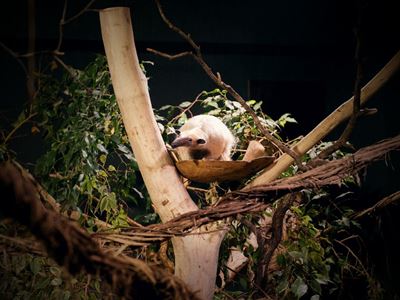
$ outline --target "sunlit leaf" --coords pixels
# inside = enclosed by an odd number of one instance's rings
[[[184,108],[185,108],[189,107],[192,103],[188,101],[186,101],[181,103],[180,102],[179,107]]]
[[[102,161],[100,162],[104,164],[106,162],[107,158],[107,156],[103,154],[101,156],[100,154],[99,160]]]
[[[106,148],[101,144],[99,143],[96,145],[99,150],[104,153],[108,154],[108,152]]]

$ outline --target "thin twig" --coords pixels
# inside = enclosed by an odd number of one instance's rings
[[[91,0],[85,7],[76,14],[68,19],[66,20],[64,20],[63,25],[65,25],[73,21],[79,17],[83,14],[88,11],[90,11],[89,9],[96,0]]]
[[[56,53],[60,53],[60,49],[62,44],[63,38],[63,28],[65,20],[67,8],[68,0],[64,0],[64,5],[62,13],[62,16],[59,22],[59,34],[57,46],[55,51]]]
[[[360,218],[366,215],[370,215],[370,214],[375,212],[387,206],[388,205],[392,204],[397,201],[400,200],[400,191],[398,191],[384,198],[371,207],[368,208],[360,212],[356,213],[353,217],[354,218]]]
[[[351,248],[344,243],[338,240],[334,239],[335,242],[339,244],[346,249],[351,256],[353,256],[353,257],[360,266],[362,271],[361,273],[359,269],[356,269],[356,270],[364,275],[370,280],[372,279],[371,276],[367,270],[359,257],[355,254]]]
[[[240,103],[243,107],[252,117],[255,124],[262,134],[281,151],[293,157],[300,170],[305,170],[297,153],[291,149],[278,139],[271,134],[263,125],[253,109],[252,109],[233,87],[223,82],[219,73],[215,74],[203,58],[199,46],[195,43],[191,37],[176,26],[166,17],[163,11],[159,0],[155,0],[161,17],[170,29],[177,33],[192,46],[195,52],[186,52],[176,55],[170,55],[161,52],[162,56],[171,59],[188,55],[191,55],[213,81],[217,85],[228,92],[236,101]],[[153,50],[152,53],[159,54],[161,53],[159,51]]]
[[[35,52],[36,32],[35,11],[35,0],[28,0],[28,53]],[[33,102],[36,96],[37,91],[36,87],[35,72],[36,69],[35,62],[36,64],[34,55],[27,58],[27,62],[28,76],[26,84],[29,103]]]
[[[15,133],[18,129],[26,123],[33,117],[38,114],[36,113],[31,113],[30,115],[21,121],[17,124],[15,126],[9,133],[6,137],[2,143],[5,144],[9,141],[9,140]]]
[[[177,116],[172,119],[171,119],[170,123],[172,124],[176,121],[179,120],[180,117],[188,111],[198,102],[199,102],[199,98],[204,94],[203,90],[202,92],[198,94],[193,102],[187,107],[180,112]]]
[[[26,76],[28,77],[30,75],[28,75],[29,73],[25,65],[20,58],[20,56],[15,52],[9,48],[4,44],[1,41],[0,43],[0,47],[2,48],[8,53],[16,60],[23,70]]]
[[[193,53],[189,51],[183,52],[176,54],[173,55],[150,48],[145,49],[149,52],[165,58],[172,60],[186,56],[192,56],[193,54]]]
[[[315,159],[324,159],[333,153],[341,148],[346,144],[350,137],[355,127],[357,119],[360,115],[361,97],[361,83],[363,76],[363,68],[361,56],[360,52],[361,46],[361,36],[360,29],[361,25],[360,16],[359,17],[358,26],[355,30],[356,44],[355,56],[356,66],[356,76],[354,84],[353,112],[348,122],[346,127],[337,141],[327,148],[322,151]],[[359,14],[361,15],[361,11]]]
[[[54,59],[70,74],[72,78],[76,79],[76,73],[68,66],[56,55],[54,55]]]

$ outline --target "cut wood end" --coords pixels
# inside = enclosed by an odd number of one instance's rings
[[[130,13],[130,9],[131,8],[122,6],[118,6],[116,7],[112,7],[101,9],[100,12],[107,12],[121,10],[128,10]]]

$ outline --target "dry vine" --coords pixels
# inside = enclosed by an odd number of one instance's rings
[[[128,247],[142,247],[152,243],[165,241],[175,236],[181,236],[192,234],[193,230],[203,225],[231,217],[238,217],[246,213],[261,213],[269,207],[272,200],[278,198],[277,190],[283,194],[304,188],[318,188],[326,185],[339,184],[348,176],[356,174],[370,163],[382,158],[390,151],[400,150],[400,136],[395,137],[361,149],[354,154],[338,160],[328,162],[324,165],[293,177],[276,180],[267,185],[258,186],[247,192],[231,192],[222,197],[216,206],[212,206],[201,210],[184,214],[164,224],[156,224],[145,227],[136,225],[119,232],[108,230],[95,234],[91,237],[74,223],[59,215],[57,211],[45,209],[40,200],[46,195],[32,177],[22,174],[19,169],[10,163],[4,164],[0,167],[0,186],[2,194],[7,201],[1,202],[1,212],[16,219],[23,224],[27,225],[38,238],[45,242],[48,250],[58,263],[65,266],[72,274],[83,269],[92,274],[99,274],[114,286],[118,294],[133,298],[138,290],[151,296],[169,299],[187,299],[194,296],[185,288],[181,281],[172,276],[167,271],[126,256],[122,254],[117,257],[106,254],[93,238],[123,245],[125,250]],[[293,196],[283,201],[275,212],[272,227],[272,236],[264,246],[265,258],[262,265],[267,266],[273,253],[281,239],[283,217],[290,206]],[[262,284],[266,282],[265,273],[261,272],[258,277]]]
[[[208,207],[204,209],[184,214],[170,221],[163,224],[154,224],[146,227],[137,225],[121,231],[117,233],[104,223],[99,224],[104,231],[94,234],[94,237],[105,240],[134,247],[141,247],[156,242],[161,242],[169,239],[175,236],[182,236],[190,234],[193,230],[202,226],[216,221],[249,213],[259,213],[264,211],[269,207],[272,201],[289,192],[293,192],[305,188],[319,188],[327,185],[340,184],[349,176],[355,175],[370,164],[372,162],[383,158],[388,152],[400,149],[400,136],[395,137],[361,149],[355,153],[340,159],[328,162],[324,165],[294,176],[289,178],[278,179],[266,185],[257,186],[248,191],[237,191],[229,193],[224,196],[219,200],[217,205]],[[34,183],[43,200],[54,204],[54,199],[43,191],[43,189],[38,190],[38,184]],[[30,180],[35,180],[31,176]]]
[[[274,200],[287,193],[291,193],[306,188],[314,189],[329,185],[340,185],[347,178],[358,173],[372,162],[382,159],[388,152],[400,149],[400,135],[393,138],[385,140],[373,145],[361,149],[355,153],[340,159],[328,162],[324,165],[295,176],[276,180],[266,185],[257,186],[248,191],[237,191],[229,193],[222,197],[216,206],[207,207],[207,208],[184,214],[170,221],[163,224],[156,224],[145,227],[133,227],[125,231],[118,233],[101,233],[95,234],[99,237],[103,237],[116,242],[145,243],[158,242],[176,236],[182,236],[191,234],[192,230],[207,224],[230,217],[234,217],[247,213],[259,213],[270,207],[270,203]]]

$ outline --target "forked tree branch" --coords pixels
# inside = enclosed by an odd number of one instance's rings
[[[190,44],[194,51],[195,52],[184,52],[173,55],[168,54],[152,49],[147,49],[152,53],[171,59],[180,58],[184,56],[191,55],[202,68],[209,77],[213,80],[216,85],[225,90],[238,102],[242,105],[245,110],[250,114],[253,119],[256,126],[265,137],[269,141],[274,144],[283,152],[289,155],[293,158],[300,169],[304,170],[300,159],[297,153],[271,134],[262,124],[255,112],[246,102],[234,88],[223,81],[219,73],[214,73],[209,65],[205,61],[200,50],[200,46],[195,43],[191,36],[183,31],[171,22],[165,15],[160,4],[159,0],[155,0],[161,17],[168,27],[179,35]]]
[[[59,22],[59,35],[57,44],[56,48],[53,52],[52,50],[53,55],[59,55],[63,54],[60,50],[62,45],[64,30],[64,26],[69,23],[80,17],[83,14],[88,11],[89,11],[89,9],[93,4],[96,0],[92,0],[87,3],[84,8],[83,8],[77,13],[71,17],[67,19],[66,18],[66,14],[67,10],[68,0],[64,0],[64,4],[61,18]]]

